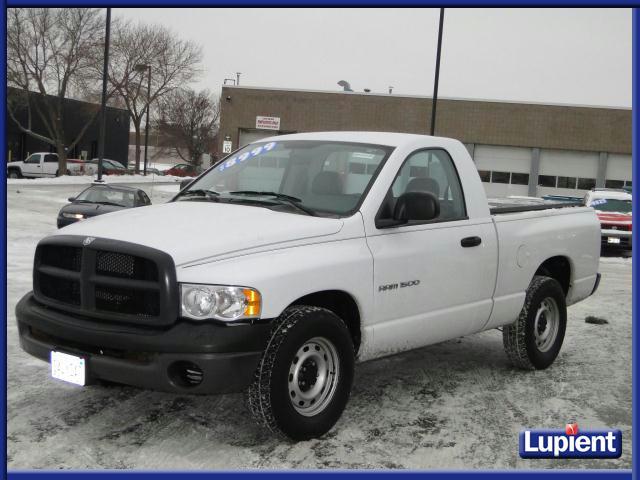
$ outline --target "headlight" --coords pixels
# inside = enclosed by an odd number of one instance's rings
[[[67,218],[77,219],[79,220],[84,219],[84,215],[83,214],[75,213],[69,213],[63,212],[62,215],[62,217]]]
[[[212,319],[210,318],[226,321],[231,321],[241,319],[259,318],[261,311],[261,296],[257,290],[243,287],[193,284],[180,284],[181,300],[181,316],[197,320]]]

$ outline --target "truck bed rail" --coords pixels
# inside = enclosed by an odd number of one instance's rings
[[[535,203],[528,203],[518,202],[506,203],[489,201],[490,213],[494,215],[512,213],[517,213],[531,211],[535,211],[574,207],[581,207],[585,205],[581,202],[576,201],[572,202],[565,201],[555,202],[543,201]]]

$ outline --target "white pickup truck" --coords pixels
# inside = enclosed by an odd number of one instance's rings
[[[41,152],[31,154],[28,158],[23,161],[8,162],[6,166],[7,170],[7,178],[31,178],[56,177],[60,174],[59,170],[58,157],[57,153]],[[81,160],[67,159],[66,175],[76,175],[83,174],[84,170],[83,162]]]
[[[335,424],[348,402],[356,363],[491,329],[501,329],[507,356],[518,368],[543,370],[553,363],[561,348],[567,325],[567,307],[593,294],[599,283],[600,227],[593,208],[555,204],[505,204],[490,208],[474,163],[461,142],[451,139],[407,134],[342,132],[297,134],[275,137],[250,144],[215,164],[168,203],[104,215],[62,229],[39,242],[35,256],[33,289],[16,307],[21,345],[28,353],[50,362],[53,377],[83,385],[97,379],[180,393],[218,393],[245,391],[249,409],[263,426],[297,440],[321,436]]]

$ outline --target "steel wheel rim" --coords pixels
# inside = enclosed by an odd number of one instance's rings
[[[560,313],[556,301],[550,297],[546,297],[541,303],[536,313],[534,324],[534,337],[537,349],[541,352],[547,352],[554,344],[558,334],[560,322]]]
[[[293,406],[298,413],[308,417],[316,415],[323,411],[330,403],[337,389],[340,370],[340,362],[337,350],[334,344],[324,337],[314,337],[306,342],[299,348],[291,362],[288,377],[288,385],[289,397]]]

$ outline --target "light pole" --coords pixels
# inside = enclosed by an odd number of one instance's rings
[[[104,58],[103,69],[103,79],[101,105],[99,134],[98,157],[98,169],[97,182],[103,182],[102,177],[104,151],[105,135],[106,109],[107,85],[108,66],[109,56],[110,36],[111,8],[107,8],[105,34]]]
[[[144,166],[143,173],[146,177],[147,172],[148,158],[148,146],[149,124],[149,115],[151,96],[150,98],[151,80],[151,65],[140,64],[135,67],[136,71],[141,72],[148,70],[148,79],[147,102],[146,112],[145,135],[145,143]]]
[[[442,38],[444,15],[444,8],[441,8],[440,11],[439,24],[437,49],[436,64],[434,86],[434,91],[432,101],[432,113],[431,120],[430,133],[433,137],[435,134],[436,110],[437,102],[439,75],[441,54]]]

